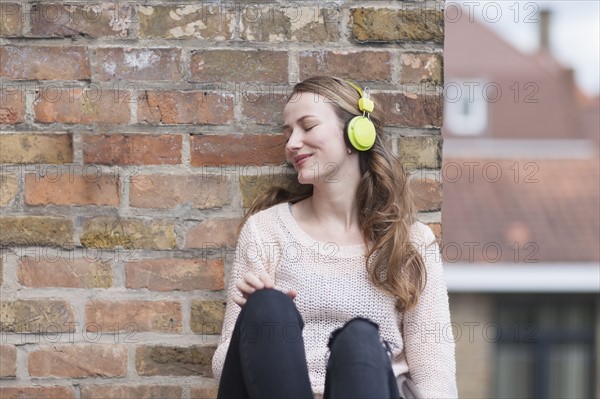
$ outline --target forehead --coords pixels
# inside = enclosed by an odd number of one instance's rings
[[[316,115],[325,117],[328,116],[335,116],[335,112],[332,102],[319,94],[308,92],[302,92],[300,93],[296,93],[291,97],[289,102],[285,105],[283,113],[285,118],[297,118],[303,115],[308,114]]]

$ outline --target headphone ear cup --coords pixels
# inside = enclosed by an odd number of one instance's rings
[[[346,132],[347,138],[353,148],[359,151],[367,151],[374,145],[376,138],[376,133],[375,126],[369,118],[362,116],[356,116],[349,120],[346,126]]]

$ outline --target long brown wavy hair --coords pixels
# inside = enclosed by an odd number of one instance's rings
[[[415,306],[426,283],[426,271],[423,259],[409,239],[409,229],[416,219],[416,213],[407,175],[401,163],[389,148],[389,139],[383,135],[381,112],[377,106],[370,116],[377,133],[375,144],[369,151],[359,152],[359,161],[361,178],[356,193],[356,206],[360,228],[368,248],[366,265],[370,281],[375,287],[385,290],[396,297],[396,309],[401,313]],[[359,94],[357,90],[341,78],[326,76],[315,76],[296,84],[288,98],[289,103],[298,93],[316,93],[328,99],[335,110],[342,127],[353,117],[362,114],[358,107]],[[250,215],[262,210],[283,202],[295,203],[311,196],[313,191],[313,185],[299,185],[292,189],[275,186],[257,196],[245,216],[242,226]],[[348,148],[352,148],[346,136]]]

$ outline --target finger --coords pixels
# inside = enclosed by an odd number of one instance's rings
[[[259,277],[264,284],[264,287],[267,288],[274,288],[274,283],[270,275],[266,272],[262,272]]]
[[[235,295],[232,298],[233,301],[241,307],[245,304],[247,300],[239,296]]]
[[[297,295],[297,292],[294,290],[290,290],[289,292],[288,290],[288,295],[293,299],[295,299]]]
[[[264,287],[264,283],[255,275],[251,273],[247,273],[244,277],[244,280],[255,289],[263,289]]]
[[[257,290],[256,289],[243,280],[240,280],[236,282],[236,287],[243,293],[241,294],[249,295],[255,292]]]

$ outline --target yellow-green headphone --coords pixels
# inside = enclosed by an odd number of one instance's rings
[[[365,95],[359,87],[351,82],[345,81],[357,90],[361,97],[358,102],[359,109],[363,111],[363,115],[353,117],[346,125],[345,131],[349,141],[353,148],[359,151],[366,151],[373,147],[376,139],[376,130],[374,125],[370,118],[369,113],[373,111],[374,107],[374,103],[369,97],[369,93],[368,88],[365,88]]]

